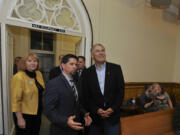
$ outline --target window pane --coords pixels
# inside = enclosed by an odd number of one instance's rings
[[[43,50],[49,51],[53,51],[53,34],[49,33],[43,33]]]
[[[42,33],[40,32],[35,31],[31,31],[31,49],[41,50],[41,45],[42,47],[41,43],[42,45]]]
[[[39,67],[41,72],[42,72],[45,83],[47,83],[47,82],[49,79],[49,75],[50,71],[54,66],[54,55],[52,54],[46,54],[36,53],[36,54],[39,58],[40,63],[40,67]]]

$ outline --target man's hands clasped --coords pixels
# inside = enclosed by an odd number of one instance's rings
[[[68,126],[75,130],[83,130],[84,128],[82,124],[83,123],[77,122],[76,122],[73,120],[77,117],[75,116],[76,115],[72,116],[69,117],[67,122]],[[92,120],[90,116],[89,117],[89,113],[87,113],[84,115],[85,125],[86,126],[90,126],[92,122]]]
[[[99,114],[102,118],[106,118],[110,117],[110,115],[114,112],[112,108],[108,108],[107,110],[102,110],[104,109],[99,108],[97,112],[97,114]]]

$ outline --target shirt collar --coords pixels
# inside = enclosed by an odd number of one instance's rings
[[[106,62],[104,62],[101,66],[103,67],[100,69],[96,66],[96,63],[95,66],[96,70],[102,70],[105,69],[106,65]]]
[[[68,75],[63,72],[62,73],[68,81],[68,82],[72,82],[69,80],[73,80],[73,78],[68,76]]]

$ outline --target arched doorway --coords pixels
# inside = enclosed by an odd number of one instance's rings
[[[0,0],[1,5],[0,10],[2,14],[0,15],[1,31],[1,56],[2,64],[1,68],[2,72],[1,79],[2,77],[1,93],[0,102],[2,99],[2,105],[0,109],[1,110],[0,114],[4,119],[4,120],[0,126],[3,125],[3,134],[7,135],[11,135],[13,132],[13,127],[11,113],[10,109],[9,86],[10,79],[12,75],[11,69],[12,67],[12,61],[10,62],[13,58],[12,49],[14,48],[10,45],[13,44],[13,36],[10,30],[9,32],[9,27],[18,27],[25,28],[31,30],[39,31],[44,32],[67,36],[80,37],[82,42],[78,42],[78,46],[81,51],[77,51],[79,55],[84,55],[86,58],[86,65],[89,66],[91,62],[90,57],[90,51],[92,39],[92,33],[89,19],[87,13],[83,4],[81,0],[71,1],[73,0],[53,0],[55,1],[47,0],[14,0],[13,2],[10,0]]]

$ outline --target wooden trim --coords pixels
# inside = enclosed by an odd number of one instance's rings
[[[137,85],[138,86],[142,85],[146,85],[156,83],[158,83],[162,85],[172,85],[170,86],[174,85],[172,86],[177,85],[179,85],[180,87],[180,83],[170,82],[125,82],[125,84],[126,86],[130,86],[134,85],[132,86]]]
[[[131,98],[138,98],[144,91],[144,87],[149,84],[158,83],[163,86],[164,90],[167,92],[168,92],[169,95],[174,97],[177,103],[177,101],[180,101],[180,83],[172,82],[126,82],[125,85],[125,95],[124,99],[125,101],[130,99]]]

